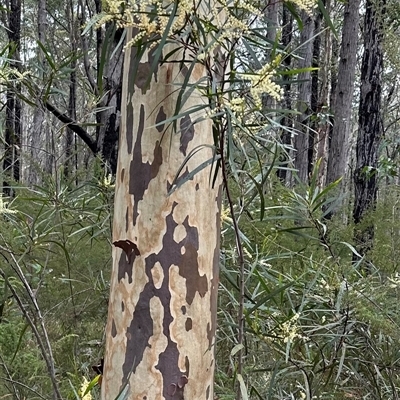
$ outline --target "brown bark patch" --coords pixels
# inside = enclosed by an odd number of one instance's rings
[[[134,196],[133,222],[135,225],[138,214],[138,204],[143,198],[144,193],[152,179],[156,178],[163,160],[161,147],[159,141],[156,142],[153,155],[154,156],[152,164],[149,162],[143,163],[142,158],[142,144],[141,144],[144,127],[145,111],[142,103],[140,110],[140,119],[137,137],[133,151],[133,158],[130,164],[130,172],[129,193]]]
[[[188,115],[181,119],[180,124],[180,128],[181,132],[180,141],[181,142],[180,149],[181,153],[186,156],[187,148],[191,140],[193,140],[195,129],[194,131],[194,126],[191,119],[189,115]]]
[[[156,125],[157,123],[156,129],[161,133],[164,129],[165,124],[163,123],[162,122],[166,120],[166,114],[164,111],[164,110],[163,106],[161,106],[157,115],[156,120]],[[158,125],[159,124],[161,125]]]
[[[111,332],[112,337],[115,338],[117,334],[117,331],[115,322],[113,319],[112,323],[112,327]]]
[[[193,322],[191,318],[187,318],[185,323],[185,327],[186,331],[190,331],[192,329],[193,323]]]

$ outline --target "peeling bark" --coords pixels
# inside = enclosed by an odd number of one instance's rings
[[[173,116],[177,97],[176,85],[183,82],[185,70],[181,62],[165,62],[158,66],[148,87],[144,86],[143,77],[148,77],[152,61],[152,52],[146,52],[140,61],[136,81],[131,80],[137,65],[136,48],[126,49],[122,98],[122,114],[116,182],[115,210],[113,232],[113,266],[108,318],[104,376],[102,386],[102,400],[114,400],[121,390],[128,389],[128,399],[153,400],[198,399],[213,399],[213,384],[216,305],[218,282],[219,238],[221,185],[219,180],[211,187],[210,166],[197,173],[169,195],[177,172],[192,149],[205,144],[213,144],[211,120],[193,124],[194,116],[190,114],[177,122],[178,132],[173,132],[171,124],[161,125],[162,121]],[[188,160],[182,174],[189,173],[212,156],[212,150],[208,147],[199,151]],[[205,100],[195,90],[184,106],[188,108]],[[199,64],[195,69],[198,78],[207,74],[205,68]],[[173,48],[169,44],[163,51],[167,55]],[[179,51],[174,54],[175,61],[183,56]],[[128,42],[132,35],[132,30],[128,30]]]

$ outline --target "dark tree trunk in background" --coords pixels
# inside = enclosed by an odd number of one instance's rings
[[[124,45],[121,41],[124,29],[117,29],[114,23],[107,25],[107,39],[104,43],[104,50],[106,63],[104,67],[104,78],[98,77],[99,90],[102,96],[99,106],[101,110],[97,115],[99,125],[96,133],[97,153],[101,155],[112,173],[116,173],[117,161],[118,143],[120,124],[121,100]]]
[[[106,167],[111,173],[116,174],[121,105],[122,75],[124,52],[124,29],[116,29],[115,23],[108,23],[104,35],[102,27],[96,30],[96,68],[92,68],[89,56],[89,47],[85,37],[81,35],[81,44],[84,55],[84,67],[89,85],[98,99],[96,118],[97,125],[95,138],[69,115],[55,106],[50,102],[46,100],[45,107],[62,122],[68,125],[68,129],[76,134],[88,147],[95,156],[100,156]],[[79,1],[80,13],[80,24],[82,28],[88,20],[85,9],[85,2]],[[101,0],[95,0],[96,13],[101,12]],[[94,69],[97,74],[94,78]]]
[[[71,70],[70,75],[68,109],[68,116],[75,121],[77,119],[76,104],[76,89],[77,81],[76,70],[77,64],[76,60],[77,46],[77,27],[75,22],[74,7],[71,1],[66,7],[66,12],[69,23],[69,36],[73,57],[70,66]],[[65,148],[64,175],[67,179],[73,173],[76,166],[74,160],[75,159],[74,155],[75,148],[74,144],[75,140],[75,134],[71,128],[67,125],[66,133]]]
[[[277,170],[277,176],[284,185],[288,179],[288,170],[284,168],[288,167],[291,141],[291,131],[293,128],[292,117],[287,113],[282,120],[282,125],[288,129],[282,131],[281,136],[281,141],[284,146],[284,148],[279,157],[279,163],[282,168]],[[293,32],[293,17],[289,10],[283,4],[282,25],[283,25],[282,32],[282,45],[290,54],[289,48],[292,40]],[[287,83],[284,85],[283,108],[288,111],[292,110],[291,87],[291,83]],[[290,70],[292,58],[289,53],[289,55],[284,58],[283,62],[286,68]]]
[[[318,127],[317,115],[320,109],[319,98],[320,93],[319,92],[320,87],[319,80],[320,73],[318,69],[311,72],[311,99],[310,106],[313,117],[310,123],[309,137],[308,158],[308,176],[310,176],[312,172],[314,163],[314,151],[315,143],[317,139],[316,134]],[[318,12],[315,18],[314,25],[314,30],[315,38],[313,44],[313,54],[312,67],[314,68],[320,68],[321,38],[320,34],[322,18],[323,16],[321,12]]]
[[[277,39],[277,30],[279,26],[279,9],[281,6],[280,2],[270,2],[266,10],[267,28],[267,39],[270,43],[270,47]],[[275,99],[270,96],[265,96],[263,99],[263,113],[269,113],[272,118],[274,118],[276,114],[274,111],[277,103]],[[271,62],[271,53],[269,50],[266,55],[266,62]]]
[[[361,69],[361,81],[359,115],[359,127],[357,139],[356,158],[356,165],[354,177],[355,193],[353,216],[356,225],[354,234],[356,247],[361,255],[366,255],[373,245],[374,227],[371,222],[363,226],[358,226],[367,212],[375,207],[377,196],[377,183],[378,151],[383,131],[381,109],[383,61],[382,38],[383,34],[382,23],[385,1],[381,1],[379,5],[373,0],[367,0],[363,31],[364,39],[364,51]]]
[[[353,0],[345,3],[343,28],[342,35],[342,42],[340,48],[340,57],[337,80],[336,93],[333,105],[334,123],[332,131],[327,169],[326,186],[344,176],[348,159],[349,135],[351,124],[351,115],[355,77],[357,54],[357,50],[360,0]],[[341,186],[344,187],[343,181]]]
[[[43,142],[44,142],[42,135],[45,123],[45,109],[40,99],[36,99],[36,107],[33,116],[33,122],[31,131],[27,133],[28,153],[29,155],[27,169],[27,177],[28,185],[31,187],[41,182],[41,171],[44,165],[41,159],[48,157],[47,153],[42,151]],[[38,22],[37,27],[38,38],[39,42],[46,46],[47,16],[46,0],[38,0],[37,19]],[[44,79],[45,72],[47,67],[47,63],[42,50],[38,46],[37,53],[37,57],[38,69],[37,74],[40,79]]]
[[[19,182],[20,178],[20,168],[21,130],[21,102],[17,95],[21,90],[21,85],[17,82],[10,82],[7,87],[6,100],[5,142],[5,150],[3,166],[4,173],[8,176],[3,184],[3,188],[4,194],[9,196],[13,194],[11,181]],[[21,0],[11,0],[9,4],[7,25],[7,31],[9,46],[9,52],[8,56],[11,68],[20,69],[21,67],[19,62],[20,58],[21,22]]]
[[[330,29],[325,29],[322,35],[323,39],[323,51],[321,56],[320,79],[320,88],[318,110],[319,113],[315,147],[315,160],[313,161],[321,160],[320,167],[318,173],[318,186],[322,188],[325,181],[327,166],[328,149],[327,148],[330,124],[329,116],[330,98],[329,100],[330,79],[332,75],[331,61],[332,53],[332,33]],[[326,0],[324,5],[329,15],[331,11],[331,0]]]
[[[298,171],[298,176],[300,181],[305,183],[308,181],[309,133],[309,124],[311,93],[311,75],[309,71],[307,72],[301,72],[298,77],[301,82],[299,85],[299,90],[296,109],[299,113],[295,126],[296,128],[296,135],[294,140],[295,156],[295,167]],[[314,18],[303,11],[301,15],[304,24],[300,36],[300,49],[299,54],[301,58],[298,63],[298,68],[304,68],[311,67],[312,63],[313,49]]]

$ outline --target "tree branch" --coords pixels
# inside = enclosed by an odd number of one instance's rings
[[[76,133],[95,155],[96,155],[98,151],[96,141],[88,134],[86,130],[81,127],[78,123],[69,117],[64,113],[63,113],[56,108],[50,103],[46,101],[45,105],[48,111],[49,111],[57,118],[62,122],[67,125],[72,131]]]

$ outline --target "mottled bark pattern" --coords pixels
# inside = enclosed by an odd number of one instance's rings
[[[378,7],[374,0],[367,0],[366,5],[366,10],[364,22],[364,51],[362,63],[359,115],[359,125],[356,154],[356,168],[354,176],[355,196],[353,215],[355,224],[360,223],[366,212],[375,206],[377,194],[377,179],[378,151],[382,133],[381,102],[383,62],[382,39],[382,10],[386,2],[380,2]],[[361,254],[365,254],[372,246],[373,234],[373,225],[365,228],[356,228],[355,238],[357,247]]]
[[[210,120],[193,125],[194,115],[186,116],[177,122],[177,132],[172,132],[171,124],[162,125],[162,121],[173,116],[178,93],[176,85],[183,81],[185,69],[180,69],[183,64],[165,62],[158,66],[148,88],[145,83],[149,75],[152,62],[151,54],[145,53],[138,67],[134,47],[126,50],[122,99],[122,120],[117,174],[113,239],[113,270],[112,274],[102,399],[114,400],[121,389],[129,387],[127,399],[144,400],[179,399],[196,400],[213,398],[214,342],[218,280],[220,180],[211,188],[209,167],[197,173],[169,196],[168,191],[173,185],[175,176],[186,157],[195,147],[213,143],[212,128]],[[188,161],[182,173],[189,173],[213,155],[208,147],[197,152]],[[184,107],[190,107],[204,101],[200,94],[194,91]],[[207,74],[201,65],[195,67],[196,79]],[[130,78],[135,70],[139,71],[138,80],[134,82]],[[172,49],[170,45],[163,51],[167,55]],[[173,57],[178,60],[183,55],[178,52]],[[130,29],[128,39],[133,35]]]

